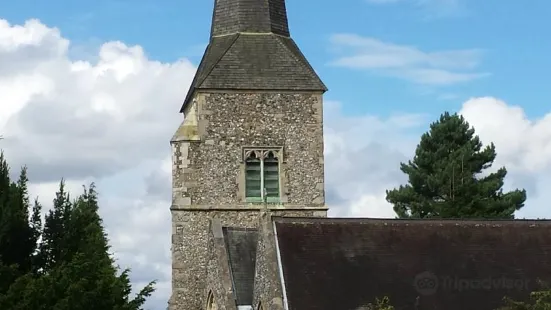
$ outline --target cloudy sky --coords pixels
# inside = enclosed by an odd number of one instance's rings
[[[547,75],[551,70],[551,43],[545,30],[551,28],[551,22],[546,15],[551,9],[550,1],[446,0],[351,0],[346,2],[323,0],[287,0],[292,34],[330,89],[326,96],[325,113],[327,196],[332,216],[393,217],[392,208],[384,201],[385,191],[405,181],[398,164],[411,157],[421,133],[445,110],[462,113],[474,126],[485,143],[495,142],[498,153],[497,165],[506,165],[510,172],[506,186],[527,188],[529,198],[519,217],[550,217],[551,185],[551,94]],[[71,191],[79,194],[82,184],[95,181],[101,196],[101,209],[119,264],[132,267],[134,283],[140,284],[154,278],[159,280],[158,291],[148,305],[154,310],[166,308],[170,284],[170,183],[169,140],[183,117],[178,112],[207,41],[213,1],[138,0],[52,1],[19,0],[0,2],[0,133],[5,138],[0,144],[15,171],[22,164],[29,166],[33,193],[46,205],[50,204],[59,180],[65,178]]]

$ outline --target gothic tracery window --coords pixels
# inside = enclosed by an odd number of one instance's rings
[[[281,151],[274,149],[249,149],[245,151],[245,191],[247,202],[278,202],[280,195],[280,163]]]

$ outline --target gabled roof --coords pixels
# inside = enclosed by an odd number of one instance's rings
[[[378,298],[388,296],[396,309],[488,310],[502,306],[502,297],[507,296],[517,299],[526,299],[531,291],[537,289],[537,279],[551,280],[551,221],[522,220],[510,221],[461,221],[366,219],[274,218],[289,310],[356,310]]]
[[[243,305],[252,305],[253,299],[254,282],[256,261],[256,251],[258,235],[257,229],[227,227],[223,227],[223,231],[229,263],[231,276],[233,283],[235,297],[238,306]]]

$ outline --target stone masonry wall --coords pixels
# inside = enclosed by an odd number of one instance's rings
[[[197,94],[185,113],[186,118],[172,139],[173,153],[173,202],[171,207],[173,232],[172,241],[172,290],[169,310],[202,310],[207,293],[208,243],[209,218],[219,218],[224,226],[257,227],[259,212],[264,206],[245,203],[244,190],[244,176],[243,147],[283,147],[283,156],[281,182],[282,198],[281,204],[268,206],[273,216],[326,216],[324,185],[322,94],[236,93]]]
[[[253,298],[253,309],[259,309],[262,304],[264,310],[284,310],[284,301],[281,278],[278,267],[278,256],[276,247],[275,234],[270,214],[265,212],[261,212],[257,251]]]
[[[210,223],[208,236],[207,281],[206,291],[208,296],[209,293],[213,295],[217,310],[235,310],[235,301],[232,289],[233,285],[232,283],[231,274],[226,247],[224,239],[222,226],[219,220],[215,220]]]
[[[282,201],[288,205],[319,207],[325,204],[324,189],[322,98],[320,94],[288,94],[254,93],[248,94],[213,93],[198,95],[188,114],[197,119],[189,122],[195,125],[179,130],[180,136],[193,135],[200,138],[199,142],[181,141],[186,138],[177,136],[173,139],[174,165],[178,168],[174,172],[174,205],[183,206],[232,206],[244,204],[243,147],[283,147],[282,180]]]
[[[220,219],[222,226],[248,227],[252,228],[258,226],[259,210],[229,212],[225,211],[210,211],[179,210],[172,211],[173,221],[172,254],[173,266],[172,275],[173,289],[170,310],[201,310],[208,293],[208,285],[207,280],[209,261],[208,245],[209,239],[209,219],[214,218]],[[269,212],[275,216],[305,216],[309,217],[319,215],[319,211],[307,210],[273,210]]]

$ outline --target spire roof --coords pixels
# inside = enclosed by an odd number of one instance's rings
[[[202,90],[293,91],[316,91],[325,92],[327,89],[291,37],[289,33],[285,4],[285,0],[215,0],[210,40],[180,111],[182,113],[197,91]]]
[[[287,37],[290,35],[289,31],[285,4],[285,0],[215,0],[215,5],[213,15],[211,33],[211,37],[226,35],[242,32],[253,33],[272,33]]]

